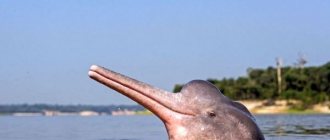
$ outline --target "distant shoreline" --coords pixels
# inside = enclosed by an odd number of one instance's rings
[[[97,106],[86,106],[86,108],[79,108],[79,110],[73,110],[70,112],[52,109],[46,109],[42,108],[38,111],[33,112],[28,110],[20,111],[22,106],[26,107],[27,106],[32,108],[31,110],[36,107],[40,107],[40,105],[14,105],[16,106],[10,105],[0,105],[0,116],[117,116],[140,115],[153,115],[150,111],[144,109],[137,105],[128,106],[126,107],[122,106],[118,107],[113,107],[113,105],[111,110],[108,109],[106,112],[98,111],[100,108],[107,109],[107,107],[103,106],[98,108]],[[302,103],[301,101],[293,100],[276,100],[271,104],[268,103],[267,100],[242,100],[237,102],[239,102],[246,106],[249,111],[254,114],[330,114],[330,102],[319,103],[305,109],[297,109],[296,106],[300,106]],[[46,108],[52,107],[52,105],[42,105]],[[75,108],[73,105],[67,107]],[[65,109],[65,105],[62,105],[63,109]],[[108,106],[109,108],[112,106]]]

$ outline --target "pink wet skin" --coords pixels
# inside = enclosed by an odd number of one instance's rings
[[[264,138],[253,117],[249,111],[241,104],[232,101],[221,93],[216,87],[207,81],[199,80],[194,80],[186,84],[179,93],[173,93],[160,89],[126,76],[93,64],[88,73],[91,78],[118,92],[140,104],[152,112],[164,122],[170,140],[221,140],[263,140]]]

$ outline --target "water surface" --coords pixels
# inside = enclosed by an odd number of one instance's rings
[[[167,140],[167,136],[166,131],[161,121],[154,116],[99,116],[91,117],[69,116],[50,117],[36,116],[26,117],[4,116],[0,116],[0,136],[1,140],[156,140]],[[305,139],[316,140],[326,140],[330,139],[330,115],[258,115],[256,117],[259,125],[265,135],[266,139],[273,140],[301,140]]]

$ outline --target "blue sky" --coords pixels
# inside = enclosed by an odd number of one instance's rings
[[[187,82],[194,79],[218,78],[244,76],[248,67],[259,68],[264,68],[275,65],[275,57],[281,57],[286,65],[292,65],[298,59],[298,53],[304,54],[308,61],[308,65],[320,65],[330,61],[330,1],[318,0],[307,0],[239,1],[190,1],[176,0],[164,1],[142,0],[136,1],[116,0],[81,1],[65,0],[43,1],[23,1],[1,0],[0,6],[0,104],[33,103],[68,104],[136,104],[125,97],[89,79],[87,73],[90,65],[98,64],[167,90],[172,90],[174,84]]]

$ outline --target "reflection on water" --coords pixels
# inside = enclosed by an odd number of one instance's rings
[[[258,117],[257,115],[258,123],[266,137],[285,137],[293,139],[300,137],[301,138],[305,137],[306,138],[310,137],[310,139],[329,139],[330,135],[330,122],[329,115],[259,115]]]

